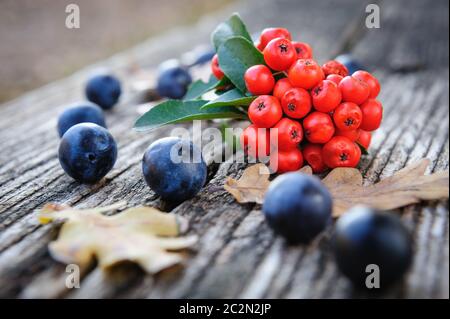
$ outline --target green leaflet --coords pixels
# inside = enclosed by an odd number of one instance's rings
[[[242,37],[231,37],[221,45],[218,51],[218,56],[220,68],[228,78],[241,92],[245,93],[247,89],[245,84],[244,77],[245,71],[250,67],[254,65],[265,64],[264,58],[261,52],[254,47],[253,43]]]
[[[218,85],[219,81],[212,74],[207,83],[201,80],[198,80],[194,82],[190,85],[186,94],[183,99],[183,100],[187,101],[188,100],[193,100],[201,98],[201,96],[207,92],[212,90]]]
[[[227,106],[208,109],[202,109],[201,107],[208,102],[201,100],[190,101],[168,100],[157,105],[140,117],[135,123],[134,128],[139,131],[149,131],[154,130],[164,125],[185,122],[195,120],[226,118],[246,118],[246,114],[234,107]]]
[[[234,13],[228,20],[218,25],[216,29],[212,32],[211,38],[216,51],[217,52],[222,44],[230,38],[236,36],[240,36],[250,41],[252,41],[250,34],[249,34],[245,25],[242,21],[237,13]]]
[[[203,109],[226,106],[248,106],[257,96],[247,96],[243,94],[237,89],[233,89],[224,93],[214,100],[207,103],[201,107]]]

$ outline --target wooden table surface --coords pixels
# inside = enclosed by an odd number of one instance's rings
[[[425,157],[431,160],[429,172],[448,169],[449,151],[449,90],[448,39],[449,31],[448,0],[431,1],[417,0],[373,1],[381,7],[381,29],[368,29],[364,26],[366,2],[354,0],[337,1],[255,0],[236,3],[222,11],[206,17],[193,26],[175,29],[66,78],[24,95],[0,106],[0,297],[27,298],[126,298],[205,297],[302,298],[346,298],[367,296],[353,289],[347,280],[339,274],[330,252],[330,240],[327,234],[310,246],[288,246],[267,227],[259,205],[240,205],[222,189],[226,176],[238,177],[246,164],[209,164],[209,182],[196,197],[175,207],[163,203],[146,185],[141,175],[141,159],[144,151],[152,141],[167,135],[173,127],[163,128],[152,133],[136,133],[131,128],[138,115],[134,95],[126,88],[121,104],[107,115],[108,126],[118,143],[119,155],[115,167],[102,182],[93,186],[81,185],[64,174],[57,157],[58,139],[55,127],[57,116],[67,104],[82,99],[83,85],[89,73],[99,67],[106,67],[117,73],[127,86],[127,79],[136,67],[153,67],[163,60],[178,56],[196,45],[208,42],[210,31],[233,11],[239,11],[253,33],[267,26],[286,26],[297,38],[312,44],[317,59],[322,63],[342,52],[351,52],[373,71],[382,83],[381,100],[386,110],[382,126],[374,136],[370,152],[359,165],[368,184],[392,174],[406,165]],[[65,266],[52,260],[46,246],[58,235],[53,225],[39,226],[35,211],[48,202],[61,202],[81,208],[110,204],[125,199],[129,206],[143,204],[163,208],[188,218],[190,222],[190,233],[199,235],[199,244],[183,266],[151,277],[133,266],[117,269],[115,276],[106,276],[94,267],[82,275],[81,289],[65,289]],[[400,298],[449,298],[449,213],[447,200],[406,207],[398,212],[414,234],[415,257],[413,266],[403,282],[377,297]]]

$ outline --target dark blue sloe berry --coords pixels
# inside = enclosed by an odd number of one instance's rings
[[[201,190],[205,183],[207,175],[207,167],[202,157],[201,151],[192,142],[173,137],[166,137],[158,140],[151,144],[144,154],[142,166],[145,180],[152,189],[165,200],[178,203],[193,197]]]
[[[86,101],[87,102],[80,102],[70,106],[63,111],[60,115],[58,119],[57,127],[60,138],[71,127],[77,124],[87,122],[96,124],[106,128],[104,116],[101,108],[94,104]]]
[[[101,75],[95,75],[89,79],[86,85],[85,91],[87,99],[92,102],[98,105],[104,109],[111,109],[118,101],[121,94],[121,83],[115,76],[107,74],[103,74]]]
[[[214,49],[210,48],[211,49],[203,50],[198,53],[194,61],[190,66],[192,67],[193,66],[202,65],[206,63],[210,63],[210,62],[216,53]]]
[[[322,183],[316,177],[294,172],[281,175],[274,180],[269,187],[265,196],[263,207],[263,211],[266,217],[267,222],[275,232],[283,236],[291,243],[307,243],[313,239],[328,226],[331,221],[332,203],[331,195]]]
[[[403,276],[411,264],[412,258],[412,240],[409,232],[398,217],[391,213],[382,212],[378,212],[366,207],[359,206],[352,209],[341,217],[337,222],[333,240],[336,261],[339,268],[344,275],[350,279],[355,286],[362,288],[366,287],[366,280],[369,274],[366,270],[367,266],[373,264],[379,267],[380,283],[380,288],[388,287]]]
[[[90,123],[81,123],[71,127],[63,136],[60,142],[59,149],[59,160],[62,167],[67,174],[76,180],[82,183],[95,183],[105,176],[113,167],[117,158],[117,149],[116,142],[108,131],[104,128],[96,124]]]
[[[355,59],[352,55],[348,54],[342,54],[335,58],[335,60],[341,63],[345,66],[346,66],[348,70],[350,75],[359,70],[363,70],[368,71],[365,67],[361,65],[359,61]]]
[[[174,99],[179,99],[183,97],[186,93],[188,88],[192,81],[191,75],[189,73],[184,67],[180,66],[172,66],[170,67],[162,68],[158,76],[157,85],[157,91],[160,96],[169,98]]]

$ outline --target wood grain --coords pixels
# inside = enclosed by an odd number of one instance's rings
[[[196,197],[177,206],[162,202],[144,183],[140,168],[142,154],[151,142],[160,137],[168,135],[173,127],[164,128],[152,133],[136,133],[130,129],[138,115],[133,96],[128,90],[115,110],[107,114],[108,126],[119,145],[119,159],[114,168],[100,184],[93,186],[79,185],[63,173],[57,158],[58,139],[55,127],[57,115],[67,104],[82,99],[82,88],[87,75],[98,67],[108,67],[125,80],[133,77],[132,68],[154,66],[164,59],[178,56],[188,48],[208,41],[210,30],[232,11],[239,11],[253,33],[267,26],[283,25],[293,31],[294,37],[311,44],[320,63],[348,49],[373,69],[382,84],[381,100],[385,108],[383,126],[374,134],[370,153],[359,165],[367,183],[373,183],[424,157],[431,159],[429,172],[448,169],[449,144],[448,25],[448,2],[443,0],[434,1],[425,8],[423,0],[377,1],[381,8],[382,28],[369,30],[364,27],[364,3],[354,0],[339,1],[338,7],[332,0],[299,3],[295,0],[259,1],[254,0],[236,4],[201,21],[189,28],[177,29],[49,85],[0,106],[0,257],[0,297],[27,298],[202,298],[206,297],[279,298],[363,298],[368,296],[353,289],[337,270],[330,249],[330,229],[309,246],[289,246],[280,238],[275,237],[265,222],[259,205],[240,205],[222,188],[227,177],[238,178],[247,164],[208,162],[209,176],[207,185]],[[48,201],[65,203],[82,208],[108,204],[126,199],[129,206],[141,204],[150,205],[185,216],[190,220],[189,233],[196,233],[200,239],[195,251],[189,254],[185,267],[171,269],[153,277],[132,266],[125,266],[109,277],[94,268],[84,271],[80,289],[70,290],[65,288],[65,267],[51,259],[47,250],[48,243],[55,238],[57,229],[49,225],[42,226],[37,223],[35,210]],[[449,242],[448,202],[433,202],[428,204],[410,206],[398,212],[414,233],[415,243],[415,257],[412,269],[402,283],[379,298],[448,298]],[[163,49],[159,44],[163,39],[165,44]]]

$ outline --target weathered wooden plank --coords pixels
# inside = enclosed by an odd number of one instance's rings
[[[227,176],[239,176],[246,164],[210,164],[210,182],[196,198],[175,207],[161,201],[143,182],[140,170],[140,157],[150,141],[169,133],[169,128],[153,134],[136,134],[129,130],[137,115],[127,96],[116,111],[108,115],[108,123],[119,144],[119,162],[103,183],[94,187],[79,186],[64,175],[56,159],[57,138],[54,127],[56,115],[68,101],[80,99],[83,81],[92,68],[88,68],[72,77],[20,98],[0,108],[0,144],[5,151],[0,156],[0,296],[92,298],[109,297],[254,297],[317,298],[361,297],[338,272],[332,259],[328,232],[310,246],[289,247],[268,229],[258,205],[239,205],[221,188]],[[347,0],[333,7],[333,16],[325,15],[333,1],[303,4],[300,13],[297,2],[289,0],[271,1],[253,1],[240,11],[253,32],[268,25],[282,25],[290,28],[297,37],[312,44],[321,63],[333,53],[354,47],[355,54],[378,68],[376,73],[383,83],[381,99],[386,108],[383,126],[374,136],[371,155],[363,160],[360,166],[368,182],[375,182],[423,156],[429,157],[437,170],[448,168],[448,61],[442,62],[440,68],[434,68],[434,60],[430,65],[432,71],[392,74],[393,66],[385,67],[386,51],[394,42],[405,36],[408,19],[433,19],[431,31],[443,27],[442,12],[432,12],[420,17],[410,12],[423,7],[420,1],[407,2],[408,8],[392,2],[382,2],[382,29],[365,33],[361,31],[363,3]],[[48,201],[61,201],[79,207],[104,205],[124,199],[131,205],[146,204],[166,209],[187,217],[191,223],[190,232],[198,234],[200,239],[195,253],[190,255],[185,268],[177,268],[151,277],[132,267],[119,270],[115,277],[106,277],[98,270],[88,270],[83,277],[81,290],[66,290],[64,267],[52,261],[46,250],[47,243],[56,236],[53,227],[38,225],[33,210]],[[403,219],[416,233],[416,256],[413,268],[405,282],[382,297],[448,297],[448,202],[423,206],[417,205],[403,210]],[[217,21],[229,12],[224,12],[186,31],[177,30],[103,63],[125,77],[130,77],[129,66],[136,62],[142,65],[156,63],[167,56],[167,50],[175,55],[194,43],[206,41],[208,32]],[[441,46],[447,44],[440,35],[435,45],[438,53],[420,52],[413,57],[426,60],[446,52]],[[402,54],[414,44],[411,32],[405,43],[396,46],[390,54],[393,59]],[[175,39],[162,49],[156,44],[162,39]],[[441,10],[446,4],[441,2],[430,11]],[[20,106],[29,106],[22,112],[16,112]],[[421,40],[425,33],[419,30]],[[415,22],[413,31],[420,26]]]
[[[54,126],[54,118],[35,128],[35,122],[30,123],[26,121],[22,123],[22,119],[28,116],[32,115],[34,120],[39,123],[42,119],[48,120],[50,112],[53,118],[56,113],[55,110],[47,111],[49,105],[56,105],[63,97],[62,90],[58,90],[53,87],[49,87],[45,93],[45,99],[30,96],[21,100],[18,104],[33,105],[33,110],[29,112],[22,112],[20,115],[8,120],[7,123],[15,124],[14,119],[19,124],[16,129],[23,132],[30,132],[29,128],[33,127],[33,131],[32,138],[29,142],[30,148],[24,150],[20,145],[21,142],[30,138],[26,133],[22,138],[13,142],[8,138],[15,135],[14,131],[2,136],[6,137],[11,144],[5,146],[12,146],[11,151],[17,152],[19,156],[32,150],[37,140],[41,141],[49,141],[48,151],[44,154],[48,157],[41,157],[29,164],[26,157],[22,162],[28,165],[25,169],[18,167],[18,174],[28,171],[33,173],[29,176],[25,176],[17,182],[14,175],[10,175],[10,179],[15,183],[11,185],[6,185],[8,188],[19,189],[17,193],[8,191],[3,199],[4,203],[13,198],[15,201],[28,200],[23,205],[19,205],[16,210],[11,211],[11,207],[7,206],[10,218],[3,216],[3,226],[7,226],[14,222],[29,210],[38,206],[48,200],[53,199],[63,198],[69,203],[77,203],[77,200],[65,198],[68,194],[61,191],[69,186],[75,187],[71,194],[75,194],[81,190],[74,185],[64,184],[56,197],[53,195],[42,194],[46,187],[55,183],[59,184],[66,179],[61,173],[55,177],[55,172],[58,168],[57,162],[53,151],[56,146],[56,142],[52,131]],[[82,75],[76,75],[74,81],[64,90],[71,92],[74,100],[80,98],[81,85],[84,79]],[[26,236],[19,231],[20,227],[15,227],[12,231],[16,236],[10,236],[7,232],[3,237],[8,238],[2,243],[4,248]],[[102,203],[101,195],[97,194],[92,201],[94,206]],[[38,175],[41,162],[51,166],[51,170],[46,170],[47,166],[44,166],[42,173]],[[82,201],[90,198],[88,193],[84,192],[85,195],[78,200]],[[34,227],[27,224],[29,232],[39,226],[34,223]],[[27,215],[25,224],[32,222]],[[17,167],[19,163],[11,163],[12,167]],[[40,180],[33,180],[36,176],[40,176]],[[30,188],[30,182],[37,186]],[[49,181],[46,173],[53,178]],[[113,132],[118,129],[112,125]],[[28,203],[32,203],[32,207],[26,206]],[[32,153],[29,158],[34,158]],[[119,109],[123,109],[123,104]],[[25,188],[25,192],[20,188]],[[119,68],[116,64],[115,68]]]
[[[430,85],[435,74],[430,73],[418,79],[416,75],[408,77],[411,84],[410,91],[400,93],[391,91],[400,88],[398,83],[405,84],[405,76],[394,79],[382,87],[393,88],[390,92],[395,97],[382,95],[381,99],[385,104],[388,123],[383,123],[383,130],[387,128],[388,132],[378,132],[374,139],[378,141],[379,147],[384,146],[385,138],[394,132],[398,132],[392,140],[392,147],[387,151],[395,158],[390,163],[396,163],[396,168],[392,165],[385,170],[386,161],[372,167],[378,167],[372,171],[373,181],[388,175],[402,167],[406,163],[426,155],[435,162],[440,153],[426,153],[423,146],[434,142],[436,138],[440,139],[440,147],[444,145],[448,138],[448,126],[442,126],[442,122],[446,123],[448,118],[448,111],[444,101],[448,101],[448,88],[444,79],[446,71],[441,78],[443,85],[437,85],[431,88],[424,86],[421,93],[415,94],[420,80]],[[286,279],[286,285],[292,285],[291,292],[286,295],[280,293],[280,289],[275,290],[279,293],[269,296],[274,297],[335,297],[352,296],[353,293],[339,275],[334,266],[329,260],[323,264],[326,268],[320,276],[313,271],[321,264],[317,251],[313,251],[312,256],[297,257],[303,263],[297,264],[292,261],[285,263],[286,267],[292,267],[293,262],[299,268],[307,269],[310,273],[299,270],[297,284],[292,284]],[[280,265],[280,250],[274,250],[266,258],[270,266],[265,263],[258,269],[277,269],[277,272],[283,272],[283,267],[278,267],[277,260]],[[403,101],[400,105],[394,100],[403,96],[415,104],[413,109],[408,101]],[[260,280],[265,281],[257,270],[253,283],[257,286]],[[253,294],[245,293],[245,296],[258,297],[265,296],[260,291]],[[401,296],[401,287],[392,293],[391,296]],[[332,287],[339,287],[337,295],[332,291]],[[439,271],[434,270],[430,272],[435,276]],[[330,258],[324,251],[324,258]],[[442,129],[436,130],[440,123]],[[398,129],[398,123],[404,124]],[[422,99],[415,101],[419,95]],[[430,112],[420,112],[424,109]],[[448,290],[448,285],[442,291]],[[429,150],[431,145],[424,148]],[[292,279],[292,272],[288,278]],[[279,281],[274,280],[274,285]],[[405,114],[411,115],[405,118]]]
[[[223,288],[222,281],[219,286],[217,283],[209,283],[204,286],[209,287],[209,290],[197,292],[192,292],[194,293],[185,296],[192,296],[198,297],[199,296],[214,295],[214,289],[210,287],[215,287],[220,286],[223,292]],[[217,280],[218,273],[223,273],[223,267],[216,271],[215,268],[207,273],[212,273],[210,274],[211,281]],[[238,263],[236,269],[233,268],[234,272],[232,273],[236,274],[236,271],[241,270],[244,263]],[[231,281],[227,281],[231,283],[229,284],[234,283],[235,286],[231,289],[236,289],[237,284],[240,280],[235,280]],[[173,292],[168,296],[184,296],[183,294],[178,295],[178,292]],[[201,283],[196,283],[196,287],[192,287],[190,291],[193,289],[197,290],[197,286],[201,287]],[[152,297],[158,297],[160,296],[157,292],[149,295]],[[237,256],[238,254],[243,252],[238,250],[234,252]],[[253,267],[252,267],[246,270],[251,272]],[[231,264],[227,264],[228,267],[233,267],[229,265]],[[203,278],[208,278],[208,274],[207,275]],[[258,231],[266,231],[263,229]],[[159,291],[156,287],[155,291]],[[319,24],[319,21],[314,22]],[[227,292],[224,292],[225,297]],[[336,41],[337,44],[340,41]],[[349,13],[347,10],[347,14]],[[204,279],[207,280],[209,279]],[[177,283],[178,285],[178,280]]]
[[[431,2],[418,0],[400,0],[396,1],[380,1],[381,28],[366,30],[368,35],[358,42],[353,49],[353,54],[364,61],[374,69],[381,70],[387,70],[395,72],[409,72],[424,69],[440,70],[443,66],[448,67],[449,56],[448,48],[449,26],[449,2],[445,0],[439,0]]]
[[[100,205],[107,205],[123,200],[127,201],[129,207],[143,204],[152,206],[165,210],[174,208],[166,203],[162,202],[158,197],[145,183],[142,177],[141,168],[141,157],[147,145],[145,145],[139,152],[135,152],[130,160],[133,162],[129,169],[118,177],[111,180],[111,183],[103,186],[97,196],[91,196],[84,199],[77,205],[79,208],[88,207],[92,207]],[[115,275],[110,277],[101,275],[100,271],[95,271],[92,273],[86,272],[86,277],[83,281],[83,289],[75,291],[74,296],[68,296],[73,298],[79,296],[100,298],[101,297],[112,297],[121,286],[133,284],[133,279],[142,276],[142,272],[124,271],[119,270]],[[46,270],[34,276],[26,288],[19,296],[27,298],[37,297],[42,298],[53,298],[63,296],[69,292],[64,285],[66,274],[63,268],[57,266],[57,271],[52,268]],[[54,277],[54,281],[47,288],[44,292],[39,290],[38,287],[48,276]],[[217,167],[210,159],[207,163],[209,172],[208,175],[213,177]],[[29,219],[29,214],[23,219],[27,222],[34,223],[36,228],[39,226],[35,217],[32,222]],[[162,134],[167,133],[163,130],[157,132],[156,138]],[[122,274],[128,273],[128,278]],[[207,160],[208,154],[204,154]],[[33,293],[39,293],[37,296]]]
[[[249,291],[244,296],[257,298],[265,295],[265,291],[256,291],[251,286],[258,286],[261,280],[261,272],[268,267],[277,271],[283,279],[278,279],[276,273],[272,279],[275,289],[266,287],[268,297],[308,298],[331,297],[346,297],[354,295],[348,284],[339,274],[332,261],[327,245],[322,245],[322,251],[308,248],[296,248],[297,252],[292,259],[279,247],[275,250],[271,250],[264,259],[265,260],[257,270],[254,278],[250,283]],[[448,139],[448,129],[444,124],[438,132],[428,127],[436,128],[439,121],[448,116],[448,109],[435,101],[437,96],[445,100],[446,87],[439,87],[428,104],[417,103],[416,108],[431,106],[436,108],[437,112],[430,119],[425,129],[418,127],[416,131],[419,137],[415,144],[415,148],[407,154],[410,158],[421,158],[426,156],[434,160],[439,156],[439,152],[433,153],[423,153],[423,146],[432,143],[432,136],[439,135],[442,144]],[[417,114],[414,109],[409,108],[410,104],[407,100],[400,105],[392,98],[392,103],[386,104],[386,113],[391,114],[395,110],[401,114],[402,110],[410,110],[412,115]],[[398,127],[400,117],[392,120],[386,120],[383,124],[383,130],[391,132]],[[416,92],[419,96],[423,90],[418,90],[417,85],[411,85],[408,92],[413,100]],[[400,130],[404,130],[411,125],[406,118],[402,123]],[[424,118],[420,117],[413,122],[425,124]],[[386,133],[379,136],[386,138],[392,135]],[[399,167],[404,165],[399,157],[398,162]],[[401,288],[396,293],[399,296]],[[416,81],[421,82],[420,76]],[[374,176],[375,181],[380,177]],[[335,282],[339,283],[336,289]],[[292,277],[297,278],[292,282]],[[294,267],[298,269],[296,274]]]

